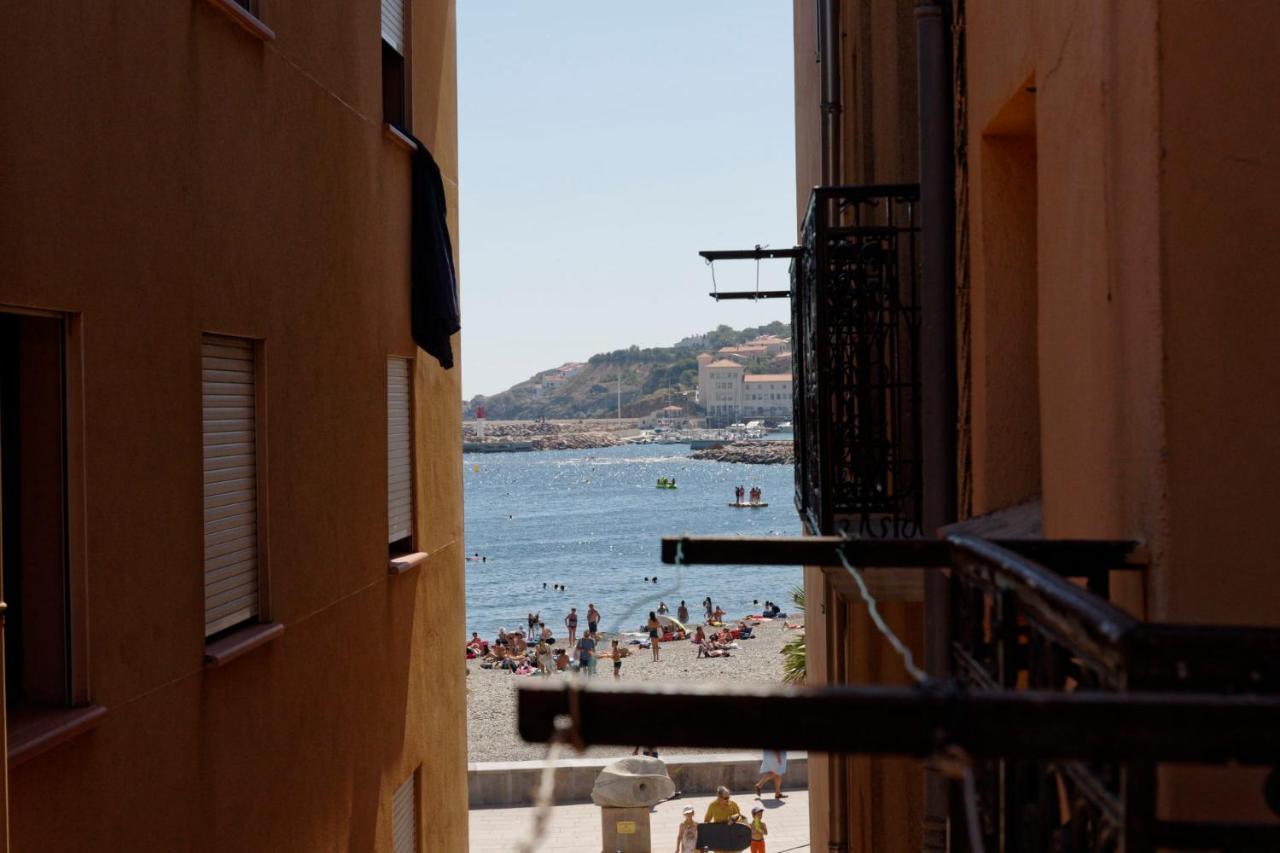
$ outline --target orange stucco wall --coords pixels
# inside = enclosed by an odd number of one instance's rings
[[[409,154],[384,136],[381,118],[378,4],[262,0],[262,16],[277,38],[260,42],[204,0],[142,5],[111,0],[92,4],[37,3],[10,8],[0,43],[0,164],[0,304],[64,311],[77,316],[81,415],[88,666],[91,698],[109,710],[101,726],[10,771],[10,831],[16,850],[390,850],[390,792],[421,763],[424,851],[466,849],[465,687],[452,642],[463,635],[458,369],[447,373],[419,353],[417,371],[417,540],[431,560],[406,576],[388,576],[386,554],[386,357],[414,353],[408,333]],[[266,370],[265,449],[270,616],[287,629],[279,639],[215,671],[203,667],[200,336],[205,331],[261,338]],[[444,172],[456,237],[457,174],[453,0],[415,0],[410,51],[413,129],[433,150]]]
[[[1280,533],[1267,517],[1275,502],[1271,475],[1280,465],[1280,403],[1271,391],[1280,380],[1273,333],[1280,302],[1273,280],[1280,252],[1273,238],[1280,171],[1274,156],[1280,133],[1273,111],[1257,108],[1257,97],[1280,78],[1280,6],[1270,2],[1190,3],[1183,0],[1136,0],[1118,4],[967,0],[968,74],[974,336],[974,495],[1008,492],[1012,474],[982,462],[982,442],[992,454],[1006,449],[998,417],[980,425],[980,411],[1018,389],[991,364],[995,343],[979,336],[980,324],[999,321],[1001,277],[1016,249],[993,233],[983,206],[1020,197],[1016,187],[985,195],[983,181],[1008,166],[1008,157],[993,148],[1002,116],[1030,81],[1034,88],[1036,266],[1018,298],[1036,298],[1040,474],[1046,536],[1138,538],[1152,556],[1144,584],[1132,578],[1116,590],[1121,604],[1149,619],[1197,623],[1279,625],[1268,558],[1280,548]],[[1257,776],[1229,770],[1208,774],[1164,773],[1161,785],[1161,813],[1186,818],[1263,817]],[[1031,413],[1015,416],[1024,427]]]

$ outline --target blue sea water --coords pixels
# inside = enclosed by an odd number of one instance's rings
[[[664,599],[674,614],[681,598],[695,615],[707,595],[733,616],[759,611],[765,600],[777,601],[785,611],[791,609],[790,589],[802,582],[800,567],[720,566],[673,566],[660,563],[660,540],[663,535],[706,534],[796,535],[801,528],[793,503],[793,467],[785,465],[749,465],[688,459],[688,445],[645,445],[586,450],[464,455],[465,553],[483,555],[487,561],[466,563],[467,630],[492,639],[499,627],[523,626],[528,611],[541,612],[542,619],[562,637],[564,616],[576,605],[583,627],[588,603],[594,602],[602,614],[602,630],[635,630]],[[738,485],[759,486],[770,506],[761,510],[728,508]],[[658,490],[654,485],[660,476],[675,476],[677,490]],[[552,591],[553,584],[565,584],[567,592]]]

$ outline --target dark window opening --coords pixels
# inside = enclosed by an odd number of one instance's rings
[[[413,536],[409,535],[389,543],[389,557],[398,557],[415,552]]]
[[[256,17],[258,14],[258,7],[259,5],[257,0],[232,0],[237,4]]]
[[[382,74],[383,114],[385,122],[402,131],[408,131],[406,65],[404,57],[386,41],[382,40]]]
[[[70,705],[70,608],[68,579],[64,338],[63,323],[58,319],[0,313],[0,529],[2,533],[3,593],[7,606],[5,636],[6,704],[11,710]]]

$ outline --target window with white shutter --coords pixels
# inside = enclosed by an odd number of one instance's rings
[[[256,364],[254,343],[250,340],[205,334],[202,344],[202,375],[205,637],[259,617],[259,568],[256,431]]]
[[[408,0],[381,0],[381,9],[383,108],[385,122],[403,131],[408,129],[408,88],[407,67],[408,21],[406,11]]]
[[[406,358],[388,358],[387,373],[388,496],[388,515],[390,553],[407,553],[412,551],[413,510],[412,397],[411,388],[412,362]]]
[[[405,0],[381,0],[381,27],[382,39],[401,55],[405,55]]]
[[[418,853],[417,805],[416,782],[417,771],[415,770],[394,792],[392,806],[392,825],[393,853]]]

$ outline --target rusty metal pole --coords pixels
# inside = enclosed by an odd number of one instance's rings
[[[819,0],[819,19],[821,78],[821,186],[832,186],[841,183],[843,159],[841,126],[842,110],[840,0]],[[848,758],[842,754],[829,755],[828,853],[848,853]],[[846,656],[849,627],[844,605],[828,580],[824,578],[823,584],[828,593],[826,597],[828,650],[827,670],[832,684],[841,683],[847,677]]]
[[[828,833],[828,853],[849,853],[848,827],[849,801],[849,757],[840,753],[833,753],[828,755],[829,785]],[[829,650],[828,671],[831,675],[830,683],[834,685],[847,683],[848,673],[847,651],[849,643],[849,633],[848,607],[829,580],[824,577],[823,584],[829,591],[827,597],[828,645]]]
[[[956,520],[956,351],[954,281],[954,166],[950,45],[946,11],[936,0],[922,0],[916,5],[917,65],[922,226],[921,351],[922,398],[923,529],[934,536],[939,528]],[[936,677],[945,677],[949,671],[947,581],[944,575],[933,571],[925,576],[925,660],[927,672]],[[935,770],[925,772],[923,847],[924,853],[943,853],[946,849],[948,806],[948,784]]]
[[[9,808],[8,785],[7,700],[6,684],[7,674],[5,664],[5,633],[7,605],[4,600],[3,577],[4,560],[3,553],[3,497],[0,493],[0,758],[3,762],[0,766],[0,853],[9,853]],[[4,474],[0,469],[0,482]]]
[[[821,184],[826,187],[841,184],[843,158],[841,124],[842,102],[842,88],[840,10],[840,0],[821,0],[819,28],[821,39],[819,55],[822,66],[821,87],[822,149],[822,167]]]

